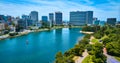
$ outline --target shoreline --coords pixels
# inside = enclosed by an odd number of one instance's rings
[[[19,35],[11,36],[8,34],[0,36],[0,40],[3,40],[9,38],[13,38],[21,36],[26,35],[30,33],[43,31],[52,30],[50,29],[39,29],[37,30],[26,30],[22,32],[18,32],[18,34]]]
[[[93,34],[95,32],[90,32],[84,31],[80,31],[80,33],[89,34]]]
[[[25,35],[30,34],[28,33],[38,32],[51,30],[64,28],[82,28],[82,26],[71,26],[73,27],[65,26],[59,26],[61,27],[57,26],[59,27],[53,27],[49,29],[50,28],[44,28],[33,30],[26,30],[22,32],[18,32],[18,35],[13,36],[9,36],[9,34],[7,34],[0,36],[0,40],[4,40],[9,38],[13,38]]]

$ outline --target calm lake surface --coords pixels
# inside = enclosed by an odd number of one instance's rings
[[[67,50],[73,47],[77,43],[78,39],[83,39],[81,38],[85,35],[79,32],[82,29],[78,28],[62,28],[64,29],[59,29],[47,31],[31,33],[27,35],[22,36],[14,38],[9,38],[4,40],[0,40],[0,63],[53,63],[54,59],[55,59],[55,55],[58,51],[62,51],[63,53]]]

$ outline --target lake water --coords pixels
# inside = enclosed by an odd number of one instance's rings
[[[47,31],[31,33],[27,35],[22,36],[14,38],[9,38],[4,40],[0,40],[0,63],[53,63],[54,59],[55,59],[55,55],[58,51],[62,51],[63,53],[73,47],[77,43],[78,39],[80,39],[85,35],[79,32],[82,29],[78,28],[62,28],[64,29],[59,29]]]

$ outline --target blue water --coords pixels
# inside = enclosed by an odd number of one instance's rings
[[[59,51],[62,51],[63,53],[67,50],[73,47],[77,42],[78,38],[81,38],[85,35],[81,33],[78,32],[82,29],[78,28],[70,28],[72,29],[66,28],[64,28],[62,29],[53,30],[40,32],[31,33],[27,35],[22,36],[14,38],[9,38],[4,40],[0,40],[0,63],[48,63],[53,62],[55,58],[55,54]],[[28,44],[25,42],[28,41]]]

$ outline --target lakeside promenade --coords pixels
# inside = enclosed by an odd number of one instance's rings
[[[28,34],[33,32],[37,32],[50,30],[63,28],[82,28],[82,26],[70,26],[72,27],[68,26],[55,26],[51,28],[43,28],[32,30],[25,30],[21,32],[18,32],[18,35],[12,36],[11,36],[8,34],[2,35],[0,36],[0,40],[4,40],[4,39],[16,37]],[[15,33],[14,31],[13,33]]]

